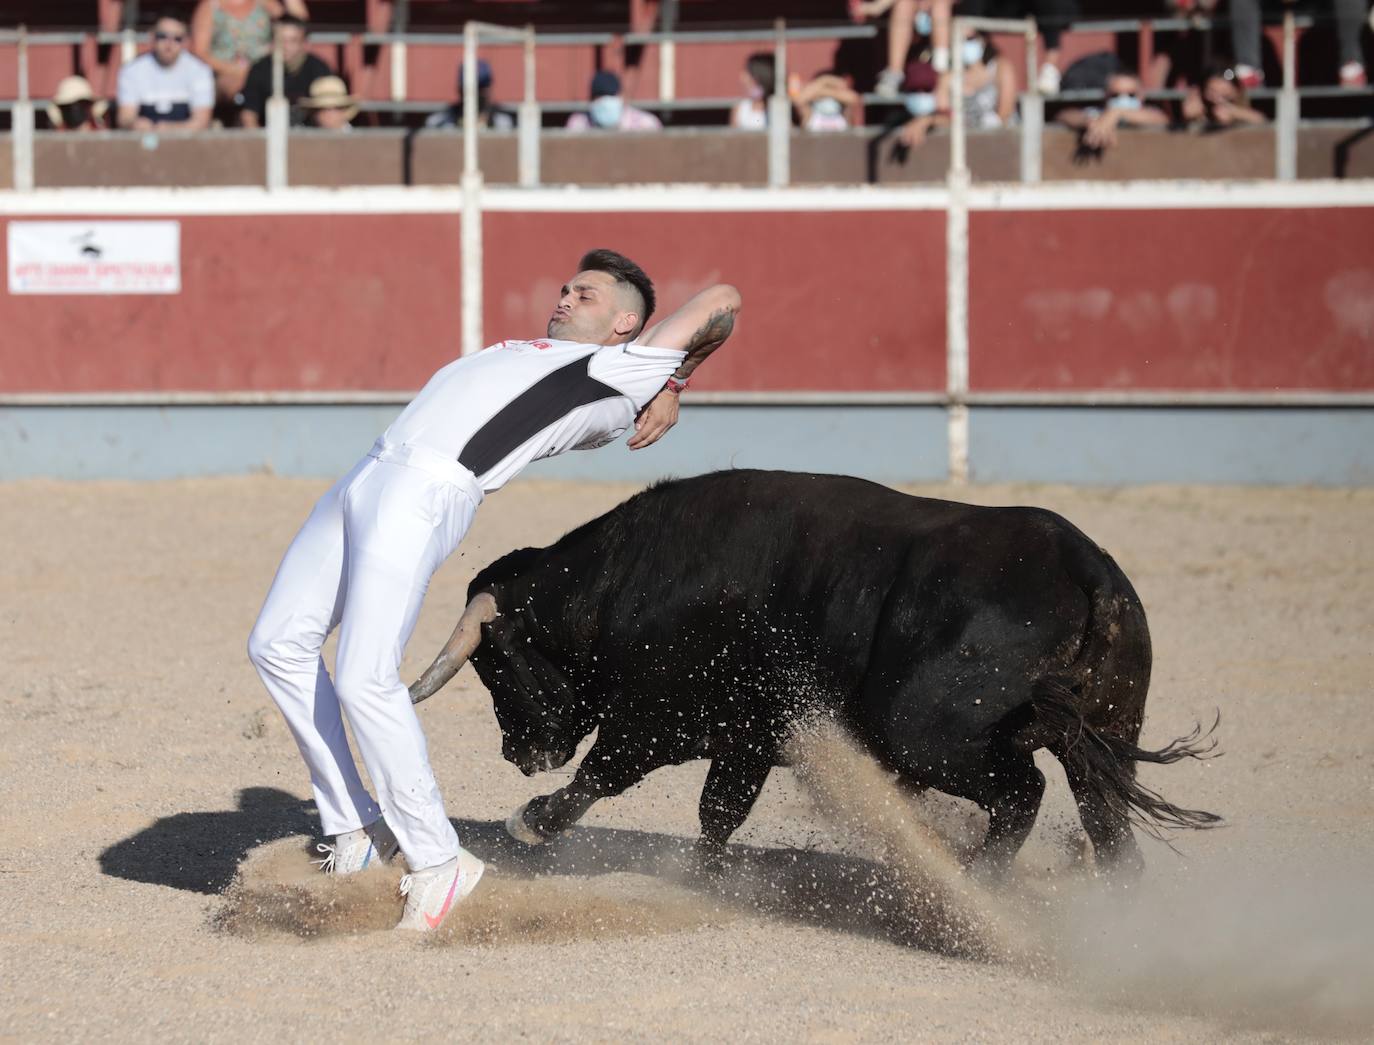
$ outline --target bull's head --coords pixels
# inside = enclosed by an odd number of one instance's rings
[[[544,649],[544,635],[525,599],[515,599],[509,591],[479,591],[469,602],[450,639],[428,670],[410,687],[412,702],[419,703],[441,688],[469,658],[492,695],[494,708],[503,736],[503,756],[527,775],[565,765],[593,725],[566,675]],[[498,599],[516,604],[512,612],[503,612],[498,609]]]

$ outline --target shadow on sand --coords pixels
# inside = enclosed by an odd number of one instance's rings
[[[739,911],[874,938],[941,953],[970,956],[970,947],[938,909],[912,891],[897,872],[867,859],[819,851],[731,845],[722,874],[702,874],[693,858],[692,839],[635,830],[579,826],[545,846],[529,847],[510,838],[500,822],[453,820],[465,846],[481,856],[503,878],[522,880],[629,873],[666,880]],[[228,888],[249,852],[264,844],[298,835],[314,840],[320,830],[313,803],[272,788],[249,788],[240,793],[236,810],[179,814],[161,819],[100,853],[101,872],[109,876],[207,894],[219,894]]]

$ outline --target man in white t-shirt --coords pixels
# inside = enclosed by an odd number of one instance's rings
[[[123,66],[119,72],[117,90],[117,119],[119,128],[143,131],[176,129],[190,131],[205,130],[210,124],[215,96],[214,77],[210,67],[185,49],[188,33],[187,24],[174,14],[162,13],[154,24],[151,50]]]
[[[336,874],[356,873],[401,851],[411,872],[401,882],[407,903],[398,927],[434,930],[477,883],[484,864],[459,845],[430,766],[424,735],[398,670],[431,576],[462,540],[484,495],[499,489],[533,460],[605,445],[633,426],[630,449],[651,446],[678,421],[678,395],[693,370],[731,334],[741,297],[727,284],[703,290],[665,320],[644,331],[655,304],[652,282],[636,264],[613,251],[595,250],[584,256],[549,318],[545,339],[504,341],[441,368],[358,463],[323,496],[292,543],[280,566],[249,640],[248,654],[291,729],[308,767],[324,833],[335,837],[321,865]],[[362,783],[343,730],[346,714],[379,800],[374,800]],[[340,632],[333,680],[320,657],[325,639],[336,626]]]

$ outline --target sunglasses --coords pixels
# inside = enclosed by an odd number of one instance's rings
[[[154,39],[160,41],[169,40],[180,43],[184,41],[184,35],[180,34],[170,33],[162,31],[158,31],[154,33]]]

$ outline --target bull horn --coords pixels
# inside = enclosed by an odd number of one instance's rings
[[[466,607],[448,641],[429,668],[409,688],[412,704],[417,704],[431,696],[446,684],[471,656],[481,641],[481,624],[490,622],[499,615],[494,597],[486,591],[475,596]]]

